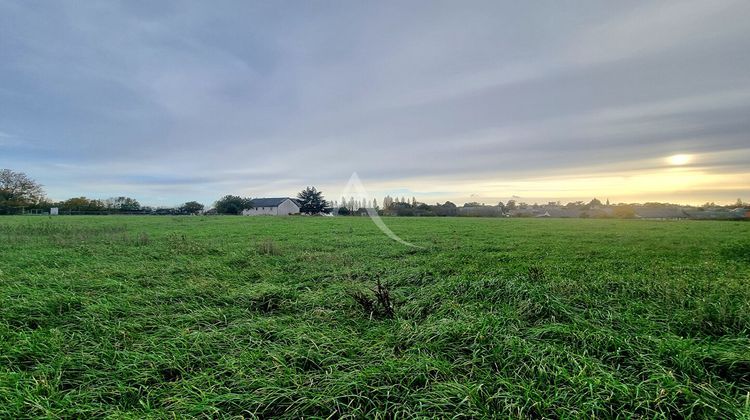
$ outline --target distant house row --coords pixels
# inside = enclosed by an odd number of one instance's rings
[[[645,219],[692,219],[737,220],[750,218],[750,210],[743,208],[738,208],[730,210],[721,208],[711,209],[703,209],[687,206],[666,206],[652,207],[640,206],[632,207],[630,216],[618,214],[616,206],[597,206],[589,209],[571,208],[564,206],[546,205],[529,208],[508,210],[495,206],[458,207],[456,215],[462,216],[487,217],[529,217],[572,218],[598,218],[625,217]],[[254,216],[261,215],[286,216],[300,213],[301,205],[299,201],[293,198],[284,197],[276,198],[256,198],[251,200],[252,207],[242,211],[241,215]],[[367,215],[365,212],[356,211],[351,214]]]
[[[738,220],[750,218],[750,210],[744,208],[728,209],[719,208],[713,209],[700,209],[695,207],[681,206],[672,206],[650,207],[632,206],[632,215],[627,217],[642,219],[686,219],[709,220]],[[618,217],[616,207],[599,207],[588,209],[582,209],[553,206],[542,206],[535,209],[518,209],[509,211],[504,214],[509,217],[539,217],[562,218],[603,218]],[[468,213],[465,209],[463,213]]]

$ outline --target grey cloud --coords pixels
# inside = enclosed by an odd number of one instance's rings
[[[582,2],[573,7],[559,3],[477,2],[413,2],[276,4],[239,2],[126,2],[87,3],[0,2],[0,129],[15,137],[0,137],[0,166],[32,172],[59,195],[101,192],[111,187],[175,202],[196,193],[207,202],[221,191],[293,191],[305,183],[336,185],[356,170],[374,183],[422,176],[435,180],[546,176],[578,170],[606,171],[602,163],[614,168],[649,168],[648,160],[674,153],[702,153],[748,149],[746,117],[750,107],[750,36],[743,18],[750,10],[746,1],[617,2]],[[711,161],[715,171],[742,167],[742,160]],[[303,168],[315,161],[316,170],[288,176],[289,168]],[[111,175],[103,180],[94,174],[106,167]]]

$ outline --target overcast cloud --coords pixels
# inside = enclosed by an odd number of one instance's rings
[[[208,203],[227,193],[255,196],[294,194],[306,185],[317,185],[334,198],[355,170],[373,194],[415,195],[422,201],[494,201],[519,196],[530,201],[597,197],[623,201],[654,199],[688,202],[750,200],[750,1],[499,2],[417,1],[372,2],[122,1],[0,1],[0,167],[24,171],[44,184],[51,198],[133,196],[151,205],[170,205],[194,199]],[[676,154],[693,155],[690,165],[679,168],[668,167],[666,157]]]

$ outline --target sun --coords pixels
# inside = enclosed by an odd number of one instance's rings
[[[685,165],[691,162],[693,158],[691,155],[683,154],[675,154],[677,155],[668,156],[667,161],[670,165],[677,166]]]

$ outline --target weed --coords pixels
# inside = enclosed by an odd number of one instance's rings
[[[546,276],[545,277],[545,272],[543,268],[539,266],[532,266],[528,268],[528,279],[532,282],[536,282],[545,280]]]
[[[271,239],[266,239],[262,241],[262,242],[258,244],[257,249],[260,254],[265,255],[278,256],[282,255],[282,251],[276,242]]]
[[[393,319],[395,314],[393,304],[390,296],[390,292],[388,288],[382,285],[381,281],[378,279],[375,286],[370,290],[372,296],[361,291],[355,291],[349,292],[349,296],[357,303],[370,318],[382,318]]]
[[[144,232],[140,232],[136,237],[134,241],[134,245],[139,246],[147,246],[150,242],[150,238],[148,234]]]

